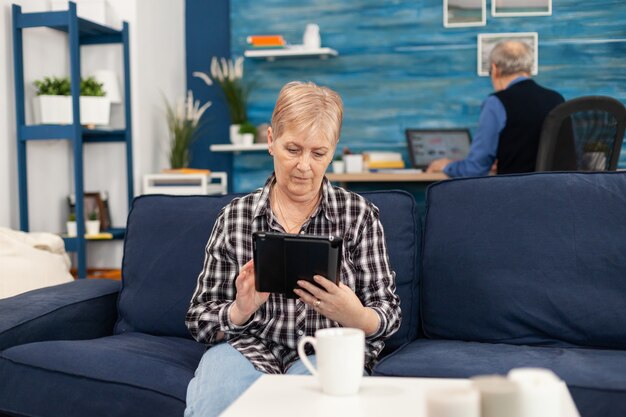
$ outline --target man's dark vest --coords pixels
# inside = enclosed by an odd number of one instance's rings
[[[555,91],[541,87],[533,81],[529,79],[518,82],[507,88],[494,94],[502,103],[506,112],[506,124],[500,134],[497,152],[497,170],[498,174],[533,172],[535,168],[539,139],[543,122],[548,113],[556,106],[564,101],[563,97]]]

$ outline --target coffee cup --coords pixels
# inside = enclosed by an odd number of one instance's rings
[[[364,370],[364,358],[365,336],[363,330],[352,328],[328,328],[316,330],[315,337],[307,336],[300,339],[297,350],[301,360],[311,374],[318,378],[323,392],[327,394],[340,396],[353,395],[358,392]],[[317,369],[312,365],[305,353],[305,346],[308,342],[315,350]]]

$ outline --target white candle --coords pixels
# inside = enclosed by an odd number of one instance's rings
[[[485,376],[479,376],[471,378],[481,397],[481,417],[520,417],[520,392],[518,384],[502,376],[496,375],[487,375]]]
[[[434,390],[426,392],[426,408],[428,417],[480,417],[480,395],[476,389],[469,387],[468,388],[450,389]]]
[[[509,379],[517,383],[520,388],[521,407],[520,408],[520,417],[549,417],[560,416],[562,412],[562,384],[559,378],[551,371],[547,369],[537,368],[518,368],[510,371],[508,375]]]

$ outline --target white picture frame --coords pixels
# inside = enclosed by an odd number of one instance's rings
[[[552,15],[552,0],[491,0],[491,13],[493,17],[531,16],[548,16]]]
[[[505,40],[517,40],[527,43],[533,51],[533,64],[531,74],[536,76],[538,73],[538,32],[518,32],[516,33],[498,33],[478,34],[477,41],[477,72],[479,76],[489,76],[490,65],[489,64],[489,56],[494,46],[498,43]]]
[[[486,0],[443,0],[443,24],[445,28],[460,27],[485,26],[487,11]]]

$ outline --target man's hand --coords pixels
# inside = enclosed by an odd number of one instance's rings
[[[443,172],[444,168],[450,163],[454,161],[448,158],[441,158],[439,159],[433,160],[428,167],[426,171],[428,173],[432,173]]]
[[[235,282],[237,292],[235,302],[231,308],[230,313],[231,321],[236,325],[241,325],[247,322],[254,313],[268,300],[270,293],[263,293],[256,291],[255,284],[255,276],[253,259],[251,260],[242,267],[238,276]]]

